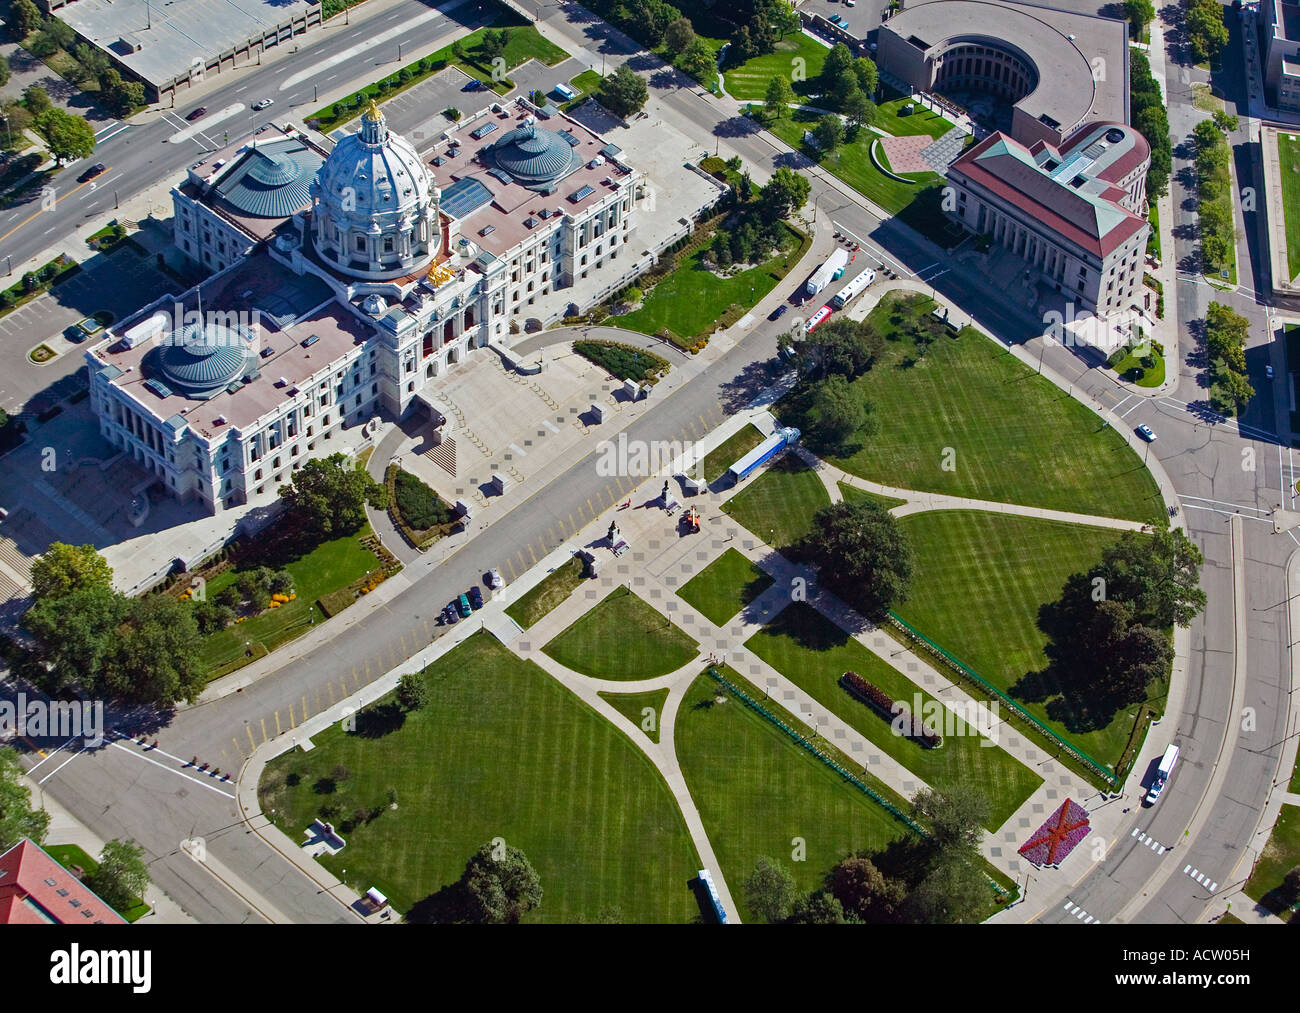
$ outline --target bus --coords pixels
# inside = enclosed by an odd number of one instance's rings
[[[823,305],[809,318],[804,327],[805,333],[810,333],[827,320],[832,314],[832,309],[827,305]]]
[[[860,273],[833,297],[830,304],[834,309],[842,309],[854,298],[874,281],[875,273],[873,269],[866,269]]]

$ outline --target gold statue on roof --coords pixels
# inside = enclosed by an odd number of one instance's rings
[[[365,114],[366,118],[372,121],[377,121],[382,117],[377,104],[372,96]]]

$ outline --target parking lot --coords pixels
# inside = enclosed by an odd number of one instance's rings
[[[807,0],[798,6],[801,13],[811,15],[816,14],[828,19],[837,16],[847,21],[847,29],[851,35],[859,39],[864,38],[881,24],[883,14],[887,9],[887,4],[883,4],[878,0],[856,0],[853,6],[848,6],[847,0]]]

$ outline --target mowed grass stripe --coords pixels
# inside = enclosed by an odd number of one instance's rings
[[[838,683],[844,671],[853,671],[917,713],[927,715],[924,707],[937,699],[843,631],[809,605],[795,602],[782,611],[778,617],[746,642],[747,647],[907,769],[936,789],[976,789],[988,798],[991,808],[987,830],[997,830],[1041,784],[1041,777],[1002,749],[987,744],[977,731],[953,715],[935,729],[944,735],[943,745],[933,750],[895,734],[889,721],[847,693]],[[918,711],[913,698],[919,693],[923,708]]]
[[[543,647],[545,653],[572,671],[598,678],[617,680],[639,680],[669,673],[683,666],[698,654],[698,644],[672,622],[625,586],[617,588]]]
[[[823,455],[834,464],[859,477],[896,487],[1148,522],[1165,511],[1156,484],[1139,457],[1120,436],[1091,411],[984,336],[967,327],[959,338],[937,337],[922,358],[910,337],[914,319],[928,314],[934,303],[923,295],[900,304],[900,293],[889,293],[867,318],[891,339],[879,363],[853,383],[860,394],[873,404],[881,429],[850,456]]]
[[[1036,627],[1039,607],[1057,599],[1066,578],[1097,563],[1104,548],[1120,538],[1118,531],[1041,519],[976,511],[935,511],[905,516],[899,522],[917,552],[910,600],[895,607],[895,613],[1001,690],[1016,698],[1015,685],[1026,673],[1039,671],[1048,664],[1043,650],[1048,638]],[[1101,763],[1116,764],[1132,729],[1132,707],[1121,711],[1107,728],[1091,731],[1072,730],[1065,721],[1052,717],[1046,702],[1019,700],[1022,706]]]
[[[692,684],[678,713],[674,736],[683,773],[743,921],[755,920],[745,902],[743,884],[759,857],[773,857],[788,868],[802,891],[818,888],[826,871],[848,852],[860,849],[879,850],[910,831],[879,806],[803,750],[763,718],[729,696],[725,704],[712,703],[718,694],[727,692],[705,674]],[[727,678],[761,701],[763,695],[725,666],[719,666]],[[804,839],[806,861],[790,861],[794,837]]]
[[[395,730],[376,737],[346,733],[336,726],[313,738],[316,749],[277,757],[268,767],[258,794],[267,809],[277,809],[277,824],[295,837],[309,824],[326,798],[312,787],[340,763],[352,772],[335,794],[345,819],[354,808],[386,803],[387,788],[396,789],[399,807],[347,832],[348,848],[322,863],[355,887],[377,886],[401,911],[459,878],[466,860],[478,847],[497,836],[524,850],[539,873],[545,895],[541,906],[527,921],[570,922],[595,919],[605,908],[617,907],[627,921],[683,922],[699,910],[684,884],[698,870],[698,860],[676,803],[652,763],[631,741],[533,664],[519,659],[488,634],[478,633],[446,655],[428,671],[432,700]],[[284,776],[298,773],[302,782],[289,788]]]

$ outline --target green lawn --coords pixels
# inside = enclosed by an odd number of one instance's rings
[[[1284,804],[1268,842],[1243,891],[1250,897],[1275,914],[1285,915],[1288,908],[1286,900],[1277,893],[1283,879],[1289,870],[1300,864],[1300,806]]]
[[[746,646],[906,768],[937,789],[952,790],[963,787],[981,790],[992,804],[987,829],[996,831],[1039,786],[1041,777],[998,747],[988,745],[976,729],[954,716],[949,726],[935,728],[945,737],[942,745],[932,750],[894,733],[888,721],[845,691],[837,682],[845,671],[853,671],[917,713],[925,714],[914,702],[919,693],[923,707],[934,698],[810,606],[797,602],[786,607],[772,622],[746,642]]]
[[[831,866],[849,852],[860,849],[878,850],[910,832],[887,812],[799,747],[770,723],[734,699],[718,704],[714,699],[725,690],[705,674],[693,683],[679,710],[675,728],[675,741],[682,770],[743,921],[753,920],[745,902],[743,883],[760,857],[777,859],[791,872],[801,890],[815,889]],[[795,837],[805,841],[806,861],[790,861]],[[721,669],[731,682],[743,685],[743,681],[725,666]]]
[[[572,79],[569,84],[577,94],[575,98],[564,104],[563,108],[569,108],[591,96],[595,95],[603,79],[600,73],[591,69],[582,72]]]
[[[1300,759],[1298,759],[1293,772],[1289,787],[1289,791],[1293,793],[1300,793]]]
[[[837,483],[845,502],[854,502],[867,501],[875,503],[883,509],[887,511],[904,504],[907,500],[877,494],[846,483],[841,481]]]
[[[1288,271],[1292,280],[1300,273],[1300,135],[1288,133],[1278,133],[1278,152],[1286,237]]]
[[[686,922],[699,910],[685,883],[695,875],[699,862],[672,796],[651,763],[621,734],[533,664],[519,659],[488,634],[478,633],[427,670],[433,700],[388,734],[345,733],[337,726],[314,738],[315,750],[285,754],[269,763],[258,792],[266,812],[276,809],[275,823],[297,840],[328,796],[315,793],[315,785],[341,763],[352,773],[334,795],[346,815],[355,807],[387,802],[387,789],[396,790],[399,808],[344,833],[348,847],[322,864],[360,890],[377,886],[401,912],[459,877],[468,858],[481,845],[497,837],[523,850],[540,875],[543,903],[525,921],[554,922],[592,921],[612,908],[627,922]]]
[[[903,96],[878,104],[876,118],[873,125],[894,136],[908,136],[925,134],[937,139],[953,129],[954,125],[936,112],[926,109],[909,96]],[[914,111],[908,115],[899,115],[898,111],[904,104],[911,104]]]
[[[525,629],[529,628],[568,598],[572,591],[583,583],[583,564],[578,557],[574,556],[544,578],[505,610],[507,615]]]
[[[1165,374],[1164,357],[1152,351],[1155,364],[1149,369],[1143,366],[1140,356],[1130,350],[1128,354],[1112,368],[1118,375],[1145,388],[1157,387],[1164,382]]]
[[[597,678],[633,681],[674,672],[698,655],[698,644],[666,617],[625,587],[619,587],[542,648],[550,657],[571,670]]]
[[[1116,531],[1041,519],[973,511],[936,511],[909,515],[898,520],[917,553],[910,600],[895,607],[895,613],[999,689],[1016,698],[1012,688],[1025,674],[1043,669],[1048,662],[1042,650],[1048,639],[1036,626],[1039,606],[1056,600],[1067,577],[1097,563],[1104,548],[1120,536]],[[1070,731],[1062,721],[1049,718],[1047,702],[1019,701],[1029,711],[1102,764],[1117,764],[1132,729],[1137,705],[1119,712],[1107,728],[1086,732]]]
[[[700,469],[707,483],[711,484],[726,474],[730,466],[763,441],[764,435],[751,423],[731,436],[706,456],[701,463]]]
[[[1149,211],[1148,220],[1151,228],[1147,244],[1147,252],[1151,253],[1157,258],[1163,260],[1161,251],[1160,226],[1157,202],[1149,202]]]
[[[660,742],[660,726],[662,719],[664,703],[670,690],[665,688],[641,693],[619,694],[600,692],[598,695],[631,721],[655,743]],[[653,714],[646,714],[647,709],[651,710]],[[647,723],[651,725],[650,729],[645,728]]]
[[[734,548],[728,548],[725,552],[678,590],[678,595],[716,626],[721,626],[770,587],[774,580]]]
[[[958,235],[939,209],[943,177],[932,172],[898,174],[917,182],[909,184],[887,177],[870,162],[869,147],[880,136],[869,130],[862,130],[852,143],[846,143],[825,158],[815,147],[803,144],[803,135],[821,115],[805,111],[795,111],[790,118],[784,117],[766,125],[770,131],[795,150],[801,152],[852,187],[873,203],[944,246],[950,245]]]
[[[666,328],[683,339],[699,335],[715,323],[732,304],[751,308],[776,286],[778,279],[772,275],[783,266],[789,269],[787,254],[800,249],[799,237],[786,227],[784,235],[783,249],[765,262],[726,277],[704,266],[701,260],[704,250],[697,250],[654,286],[639,308],[628,314],[609,318],[606,324],[656,335]]]
[[[203,638],[200,644],[200,660],[210,671],[238,662],[244,655],[246,642],[257,656],[258,643],[269,652],[308,631],[312,622],[321,622],[325,618],[316,603],[320,597],[343,588],[381,565],[374,553],[360,544],[360,540],[373,534],[367,523],[358,533],[329,541],[284,566],[293,577],[295,600]],[[210,601],[223,589],[236,581],[243,570],[233,566],[207,583],[206,594]]]
[[[774,548],[791,546],[811,530],[813,514],[822,507],[830,505],[830,497],[823,483],[813,469],[792,453],[788,453],[769,465],[743,489],[724,504],[723,511]]]
[[[79,846],[74,844],[42,845],[43,850],[71,873],[72,866],[79,866],[83,871],[83,879],[89,880],[98,869],[99,863]],[[153,909],[140,898],[134,898],[135,903],[126,909],[118,912],[127,922],[134,923]]]
[[[755,57],[736,67],[725,71],[725,87],[728,94],[740,101],[764,102],[769,81],[775,77],[783,77],[792,84],[797,97],[807,98],[816,86],[829,49],[810,36],[798,32],[777,43],[774,53]],[[799,68],[799,79],[795,80],[795,67]]]
[[[1121,437],[1088,408],[1041,377],[995,343],[967,327],[957,339],[938,337],[921,358],[910,336],[913,318],[926,316],[934,304],[923,295],[904,303],[889,293],[867,318],[890,339],[880,362],[853,383],[873,405],[881,429],[848,458],[822,455],[852,475],[898,487],[1143,521],[1164,517],[1165,509],[1154,480]],[[782,420],[808,431],[801,422],[803,403],[798,392],[781,403]]]

